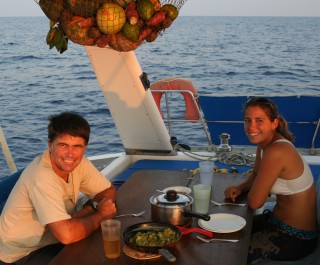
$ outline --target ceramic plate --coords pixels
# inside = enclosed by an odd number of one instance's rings
[[[231,214],[220,213],[218,214],[211,214],[210,217],[211,217],[210,221],[205,221],[201,219],[200,219],[198,223],[201,228],[214,232],[219,233],[229,233],[237,231],[242,229],[246,224],[246,223],[245,219],[239,216]]]
[[[174,190],[178,193],[184,194],[187,195],[191,193],[191,189],[187,187],[181,186],[173,186],[171,187],[166,188],[162,191],[165,193],[169,190]]]

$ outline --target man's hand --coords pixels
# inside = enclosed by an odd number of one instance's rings
[[[97,211],[101,216],[103,220],[110,219],[114,217],[117,213],[116,207],[114,202],[110,199],[105,199],[101,200],[97,208]]]

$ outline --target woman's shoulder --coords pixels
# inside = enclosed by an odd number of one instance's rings
[[[278,153],[286,152],[286,153],[291,151],[295,151],[295,149],[294,145],[290,142],[286,140],[287,141],[282,141],[278,140],[276,141],[275,141],[268,146],[266,150],[264,150],[264,155],[270,154],[275,155]]]
[[[277,144],[281,143],[288,144],[291,146],[294,146],[292,142],[287,139],[283,138],[281,138],[276,140],[271,144]]]
[[[282,166],[285,167],[288,165],[292,165],[292,163],[296,164],[297,166],[301,163],[297,162],[300,161],[301,157],[291,142],[287,141],[278,141],[271,144],[270,144],[263,154],[263,160],[273,164],[274,165]]]
[[[283,153],[281,152],[286,152],[287,156],[290,152],[297,154],[298,153],[293,143],[286,139],[282,138],[275,141],[271,144],[269,146],[267,150],[270,152],[278,152]]]

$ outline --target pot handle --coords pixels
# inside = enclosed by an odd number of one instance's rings
[[[176,261],[176,257],[170,253],[167,249],[158,249],[159,254],[160,254],[166,259],[170,262],[174,262]]]
[[[209,221],[211,217],[209,215],[205,214],[198,213],[187,210],[184,210],[183,213],[184,217],[196,217],[206,221]]]

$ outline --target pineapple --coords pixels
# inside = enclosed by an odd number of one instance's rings
[[[50,20],[55,22],[59,21],[62,12],[64,8],[64,0],[40,0],[39,2],[39,6],[40,6],[42,10],[45,14]]]
[[[76,15],[84,17],[91,17],[95,15],[97,11],[104,3],[108,2],[112,2],[112,0],[66,0],[68,6],[70,11]],[[49,1],[51,0],[46,0]]]

